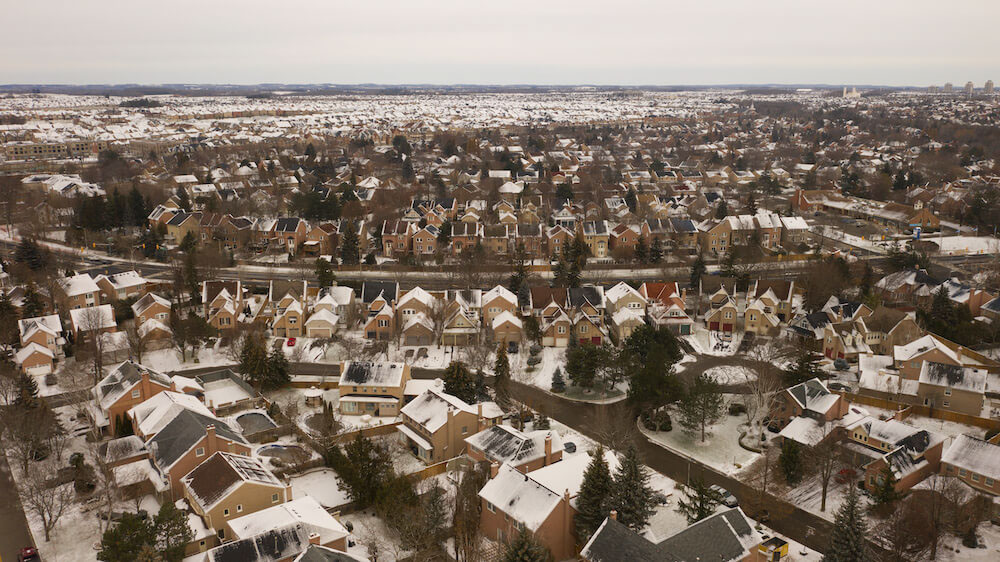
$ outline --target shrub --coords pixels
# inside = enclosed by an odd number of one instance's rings
[[[672,430],[672,421],[668,412],[664,409],[647,410],[642,413],[641,417],[641,421],[648,430],[661,432],[668,432]]]
[[[742,403],[734,402],[729,405],[728,410],[729,415],[734,416],[745,414],[747,410],[745,405]]]
[[[532,356],[528,358],[527,363],[529,366],[533,367],[537,365],[541,362],[541,358],[536,356]]]

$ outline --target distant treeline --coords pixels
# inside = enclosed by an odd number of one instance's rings
[[[138,98],[134,99],[126,100],[119,103],[119,107],[134,108],[146,108],[161,107],[163,104],[156,100],[145,98]]]

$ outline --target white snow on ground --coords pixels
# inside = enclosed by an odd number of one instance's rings
[[[680,360],[674,365],[674,372],[679,373],[683,372],[687,368],[687,364],[695,362],[697,359],[694,355],[684,354]]]
[[[887,253],[887,243],[880,240],[876,240],[868,239],[844,232],[836,228],[825,228],[821,226],[812,226],[809,230],[814,233],[820,234],[826,238],[837,240],[851,246],[867,250],[875,253],[882,254]]]
[[[972,435],[982,438],[985,432],[985,430],[976,426],[967,425],[956,422],[921,416],[911,415],[901,421],[918,428],[937,433],[947,437],[953,437],[965,434]],[[879,417],[890,418],[895,412],[866,405],[862,407],[872,416]]]
[[[373,542],[377,544],[377,559],[382,560],[401,560],[408,557],[413,553],[403,549],[399,535],[387,526],[384,521],[366,511],[360,511],[341,516],[341,522],[345,525],[349,523],[353,526],[352,535],[355,541],[355,545],[347,549],[348,553],[363,559],[375,559],[369,551],[368,543]]]
[[[651,432],[640,426],[640,430],[653,442],[700,462],[728,475],[736,475],[760,455],[742,448],[738,442],[741,426],[745,424],[745,416],[724,415],[720,422],[707,428],[706,442],[701,442],[700,435],[689,436],[681,430],[676,413],[672,412],[673,430],[669,432]]]
[[[836,483],[836,471],[840,469],[838,465],[828,485],[826,510],[821,512],[820,508],[822,503],[822,491],[820,479],[815,475],[805,479],[797,486],[789,489],[777,484],[771,492],[782,497],[794,505],[802,509],[829,521],[833,521],[837,511],[847,494],[851,482]],[[862,471],[859,476],[855,476],[854,480],[864,476]]]
[[[693,334],[682,336],[693,348],[696,353],[704,355],[721,356],[735,355],[743,338],[743,332],[737,332],[727,335],[722,332],[714,331],[710,331],[695,323]]]
[[[338,482],[336,473],[327,467],[302,474],[291,476],[290,481],[292,488],[292,497],[297,498],[308,495],[316,499],[325,509],[336,508],[350,502],[350,498],[347,492],[341,489]]]
[[[995,254],[1000,252],[1000,240],[989,236],[976,237],[972,236],[952,236],[940,237],[933,235],[928,235],[922,239],[939,245],[941,253],[949,255],[980,254]]]
[[[936,560],[944,561],[967,562],[992,562],[1000,559],[1000,526],[987,522],[980,525],[977,532],[980,542],[984,544],[985,548],[970,549],[963,546],[960,538],[949,535],[944,535],[939,543],[939,547]]]
[[[703,373],[720,385],[734,385],[756,380],[756,375],[754,371],[741,366],[721,366],[710,368]]]
[[[152,369],[162,372],[167,373],[179,370],[213,366],[230,365],[234,362],[226,353],[227,348],[223,347],[219,344],[221,340],[217,340],[212,348],[199,348],[197,352],[197,362],[192,358],[190,350],[186,350],[186,361],[181,360],[180,352],[172,348],[143,353],[142,364]]]
[[[511,365],[512,377],[517,381],[537,387],[547,391],[551,388],[552,375],[557,367],[561,368],[566,379],[565,366],[565,348],[543,347],[539,357],[542,361],[531,368],[527,363],[530,353],[526,344],[516,356],[508,356]]]

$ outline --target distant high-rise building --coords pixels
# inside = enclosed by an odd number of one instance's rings
[[[933,93],[931,94],[937,93],[941,90],[940,89],[937,85],[932,85],[927,88],[928,93]]]
[[[952,93],[953,89],[953,87],[952,83],[948,82],[946,82],[943,86],[942,91],[945,93]]]
[[[992,80],[988,80],[985,82],[984,89],[984,93],[987,94],[993,94],[994,92],[994,83]]]
[[[974,85],[972,81],[968,81],[965,86],[964,90],[966,94],[972,94],[974,90]]]
[[[842,96],[844,98],[859,98],[862,96],[857,92],[856,87],[852,87],[849,93],[845,85]]]

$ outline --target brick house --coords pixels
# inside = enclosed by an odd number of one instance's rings
[[[56,295],[61,308],[76,309],[98,306],[101,302],[100,297],[100,289],[89,274],[81,273],[76,275],[59,279],[56,285]]]
[[[163,391],[175,391],[176,387],[170,377],[131,361],[126,361],[115,367],[91,390],[99,410],[93,412],[99,428],[107,428],[113,432],[124,422],[128,413],[133,407],[146,401]]]
[[[339,385],[340,398],[338,408],[341,413],[348,415],[397,416],[403,403],[405,387],[410,378],[410,366],[402,363],[375,363],[367,361],[348,361],[342,364]]]
[[[507,425],[494,425],[466,438],[467,454],[475,461],[488,461],[499,465],[508,464],[522,473],[527,473],[552,464],[561,460],[563,453],[562,441],[558,433],[548,430],[538,430],[530,432],[523,432]]]
[[[443,385],[429,388],[403,407],[400,411],[403,423],[397,427],[409,449],[424,462],[430,464],[456,457],[465,451],[465,438],[499,422],[504,414],[494,402],[488,402],[471,405],[460,399],[444,392]]]

